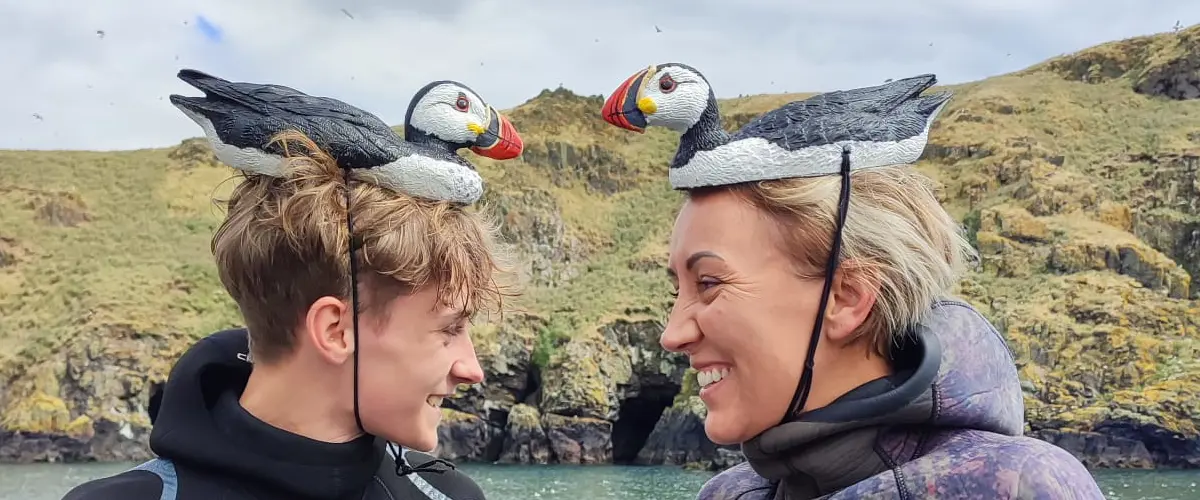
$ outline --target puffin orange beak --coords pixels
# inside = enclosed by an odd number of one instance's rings
[[[656,68],[652,66],[646,70],[642,70],[626,79],[610,96],[606,101],[602,109],[603,119],[610,124],[622,128],[640,133],[644,133],[647,123],[645,114],[639,106],[639,98],[643,84],[647,77]]]
[[[474,145],[470,148],[473,152],[482,156],[498,160],[508,160],[520,156],[523,150],[523,140],[516,129],[507,118],[489,107],[490,119],[487,129],[479,135]]]

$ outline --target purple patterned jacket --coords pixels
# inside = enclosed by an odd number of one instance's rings
[[[894,356],[896,375],[868,383],[827,406],[764,432],[741,446],[748,461],[718,474],[702,488],[698,500],[921,499],[1003,500],[1008,499],[1101,500],[1105,498],[1087,469],[1069,453],[1049,443],[1022,436],[1024,411],[1021,388],[1011,355],[999,333],[975,310],[961,301],[941,301]]]

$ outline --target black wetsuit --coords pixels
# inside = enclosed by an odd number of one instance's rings
[[[132,470],[79,485],[64,496],[64,500],[158,500],[173,489],[177,500],[429,500],[485,499],[481,490],[469,477],[447,465],[437,464],[420,468],[437,470],[398,475],[393,446],[369,436],[344,444],[322,443],[278,429],[256,419],[237,403],[250,374],[250,365],[238,356],[246,352],[247,338],[245,330],[228,330],[203,338],[178,360],[160,397],[152,397],[150,447],[154,453],[174,466],[165,489],[163,477],[149,470]],[[400,458],[416,468],[434,458],[428,455],[409,451]]]

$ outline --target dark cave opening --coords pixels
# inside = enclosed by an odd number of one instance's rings
[[[165,383],[154,382],[149,385],[149,392],[150,392],[147,409],[152,426],[156,420],[161,404]]]
[[[504,438],[509,416],[508,410],[493,409],[488,412],[488,422],[489,436],[486,447],[483,452],[483,462],[493,462],[498,460],[503,450]]]
[[[612,459],[614,464],[626,465],[635,463],[637,457],[667,407],[671,405],[680,388],[676,385],[666,385],[664,386],[643,387],[637,394],[622,401],[617,418],[612,427]]]
[[[525,386],[516,391],[514,395],[516,402],[528,404],[536,406],[536,401],[540,394],[542,386],[540,368],[535,365],[531,365],[527,371]]]

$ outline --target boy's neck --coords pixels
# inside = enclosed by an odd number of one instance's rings
[[[293,363],[264,364],[256,362],[239,402],[244,409],[258,419],[274,427],[321,442],[340,443],[352,441],[362,435],[352,421],[347,425],[345,415],[335,397],[331,397],[328,386],[330,381],[313,376],[314,370],[304,369]]]

